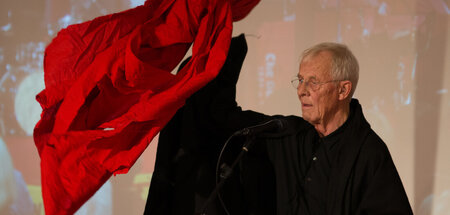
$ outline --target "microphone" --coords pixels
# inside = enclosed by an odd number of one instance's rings
[[[235,135],[241,135],[245,136],[246,135],[257,135],[263,133],[277,133],[283,131],[287,128],[287,122],[286,120],[277,118],[278,119],[273,119],[261,124],[245,128],[236,132]]]

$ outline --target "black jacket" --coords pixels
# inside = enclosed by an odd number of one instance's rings
[[[325,208],[326,214],[413,214],[410,205],[401,181],[386,145],[370,127],[369,123],[364,118],[361,107],[357,100],[353,99],[351,103],[351,116],[347,125],[343,131],[341,139],[343,141],[340,145],[339,152],[332,162],[330,174]],[[283,133],[264,138],[269,156],[274,168],[276,177],[277,203],[277,214],[304,214],[309,212],[300,205],[301,183],[304,183],[304,172],[301,168],[305,151],[303,145],[308,141],[310,134],[317,135],[314,127],[299,117],[291,116],[286,118],[290,127]],[[309,214],[316,214],[313,210]]]

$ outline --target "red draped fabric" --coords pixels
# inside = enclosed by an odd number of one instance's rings
[[[36,98],[43,108],[41,119],[35,127],[34,136],[35,143],[41,158],[42,190],[46,214],[72,214],[98,190],[112,174],[125,173],[132,166],[154,137],[184,103],[187,98],[217,75],[226,58],[231,38],[232,22],[244,18],[260,0],[149,0],[142,6],[119,13],[103,16],[87,22],[70,26],[60,31],[46,49],[44,58],[45,88]],[[193,42],[192,59],[177,75],[171,73],[185,55]]]

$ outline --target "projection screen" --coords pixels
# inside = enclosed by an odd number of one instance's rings
[[[317,43],[327,41],[345,43],[353,52],[360,63],[360,79],[354,97],[359,99],[367,119],[372,127],[387,144],[402,180],[415,214],[450,214],[450,61],[450,14],[450,0],[262,0],[248,17],[234,24],[233,35],[245,34],[248,42],[248,53],[241,72],[237,92],[237,101],[242,108],[270,114],[301,115],[301,108],[295,91],[290,84],[290,79],[297,74],[301,51]],[[0,2],[0,209],[13,207],[20,214],[44,214],[41,189],[40,160],[32,136],[34,127],[40,117],[41,108],[34,98],[44,88],[43,69],[44,50],[60,29],[104,15],[125,10],[143,4],[144,0],[7,0]],[[76,214],[142,214],[154,165],[157,142],[156,137],[128,174],[113,176]]]

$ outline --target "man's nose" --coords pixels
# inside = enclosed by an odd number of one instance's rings
[[[299,97],[306,96],[308,93],[307,84],[305,83],[301,84],[300,83],[297,89],[297,93]]]

